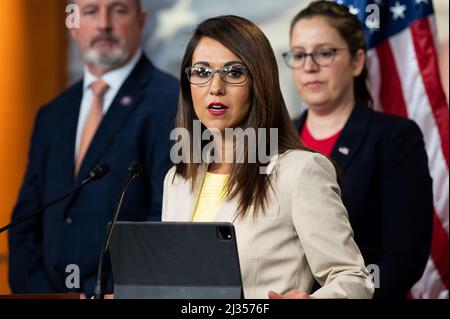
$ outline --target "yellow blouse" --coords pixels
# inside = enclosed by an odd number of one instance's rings
[[[193,221],[200,222],[213,222],[217,214],[225,196],[225,188],[229,175],[227,174],[216,174],[207,172],[205,176],[195,210],[194,209]]]

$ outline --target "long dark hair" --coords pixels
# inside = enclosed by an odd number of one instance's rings
[[[248,115],[240,126],[243,129],[252,128],[256,131],[260,128],[267,129],[278,128],[278,155],[290,149],[301,149],[308,150],[301,143],[287,110],[280,88],[277,64],[273,50],[267,38],[257,26],[248,20],[237,16],[227,15],[208,19],[199,24],[189,42],[182,61],[180,73],[181,85],[180,99],[177,117],[177,127],[186,129],[193,137],[193,121],[198,119],[194,110],[191,93],[191,87],[184,69],[191,66],[193,54],[200,40],[204,37],[209,37],[219,42],[239,57],[248,69],[251,86],[252,105]],[[256,163],[233,163],[226,188],[227,200],[239,196],[239,214],[244,215],[252,205],[256,211],[259,207],[263,211],[267,200],[270,183],[269,175],[260,174],[260,168],[265,165],[257,160]],[[187,179],[191,180],[192,190],[195,184],[200,164],[191,162],[176,164],[176,173]],[[267,140],[266,151],[269,149]],[[191,148],[195,141],[191,141]]]
[[[367,47],[364,35],[364,28],[356,16],[350,13],[347,7],[333,2],[325,1],[321,0],[310,3],[307,7],[298,13],[293,19],[291,23],[290,32],[291,37],[294,28],[297,22],[303,19],[313,18],[318,16],[326,18],[331,27],[338,31],[338,32],[347,44],[353,57],[354,57],[359,49],[362,49],[367,54]],[[354,92],[357,105],[368,106],[373,106],[373,101],[370,92],[367,86],[368,72],[367,63],[363,69],[360,75],[354,79]]]

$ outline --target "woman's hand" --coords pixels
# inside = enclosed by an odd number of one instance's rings
[[[312,299],[310,295],[307,293],[303,291],[297,290],[292,290],[287,293],[288,294],[282,295],[281,295],[273,291],[269,291],[268,296],[269,299]]]

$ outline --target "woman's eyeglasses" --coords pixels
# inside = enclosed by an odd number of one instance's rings
[[[240,84],[246,81],[249,73],[247,69],[244,65],[231,65],[220,68],[212,68],[204,66],[195,66],[189,67],[185,69],[188,79],[191,84],[198,85],[202,85],[207,83],[211,80],[215,73],[219,73],[223,81],[230,84]]]
[[[295,69],[298,69],[303,67],[308,56],[310,56],[312,60],[316,65],[325,67],[330,65],[334,62],[337,52],[343,50],[351,50],[348,48],[335,48],[327,46],[325,47],[319,46],[314,49],[311,53],[307,53],[300,49],[294,49],[290,51],[283,53],[284,60],[288,67]]]

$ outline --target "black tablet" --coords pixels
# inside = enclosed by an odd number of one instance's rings
[[[139,298],[172,299],[238,299],[243,298],[242,284],[235,233],[233,225],[228,223],[166,222],[118,222],[112,236],[110,248],[110,253],[114,282],[114,298],[120,299]]]

